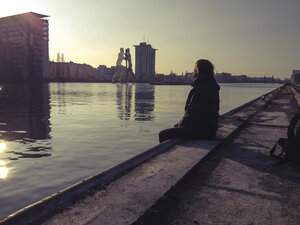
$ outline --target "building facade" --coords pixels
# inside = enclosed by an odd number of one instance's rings
[[[142,42],[138,45],[135,45],[135,72],[139,80],[145,81],[149,81],[153,80],[155,73],[155,54],[157,49],[151,48],[153,47],[149,44],[144,43],[146,42]]]
[[[215,74],[215,78],[218,83],[231,83],[232,81],[232,75],[231,73],[227,73],[223,72],[221,73],[217,73]]]
[[[50,62],[50,71],[49,78],[50,80],[59,81],[85,81],[92,80],[96,78],[96,69],[91,66],[87,64],[80,64],[72,62]]]
[[[36,13],[30,12],[1,18],[0,19],[0,80],[5,81],[21,81],[25,80],[36,81],[42,80],[48,76],[49,72],[49,58],[48,42],[49,32],[47,16]]]
[[[110,68],[105,65],[99,65],[97,69],[97,75],[96,79],[100,81],[107,82],[111,82],[111,81],[116,70],[116,66],[113,66]]]
[[[115,71],[115,67],[113,67],[109,68],[104,65],[100,65],[97,69],[91,66],[92,65],[75,63],[71,61],[69,62],[56,62],[50,61],[50,66],[49,81],[79,81],[88,82],[95,81],[104,82],[111,81],[113,75]]]
[[[292,72],[291,81],[295,83],[300,83],[300,70],[293,70]]]

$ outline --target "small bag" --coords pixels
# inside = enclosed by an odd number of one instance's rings
[[[280,138],[274,146],[270,151],[270,156],[277,159],[281,159],[283,161],[281,162],[290,161],[297,163],[299,166],[300,164],[300,111],[293,116],[293,117],[288,127],[288,131],[287,134],[288,138]],[[277,145],[277,144],[281,146],[282,150],[280,154],[279,155],[275,155],[274,153],[276,149]]]

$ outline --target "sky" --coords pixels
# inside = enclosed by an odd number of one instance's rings
[[[120,47],[130,48],[134,65],[135,61],[134,46],[145,40],[156,49],[156,73],[169,74],[171,70],[178,74],[192,72],[196,60],[202,58],[209,59],[215,66],[215,72],[227,72],[236,75],[245,74],[249,76],[274,76],[280,78],[290,77],[293,69],[300,69],[300,0],[83,0],[1,0],[0,17],[7,16],[30,11],[49,15],[49,50],[50,60],[56,59],[57,52],[64,52],[65,60],[80,63],[86,63],[96,67],[100,65],[115,66]]]

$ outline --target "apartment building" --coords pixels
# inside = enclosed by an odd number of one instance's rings
[[[49,72],[49,60],[48,39],[49,35],[48,16],[32,12],[9,16],[0,18],[0,81],[22,81],[26,80],[35,81],[40,81],[47,77]]]
[[[150,81],[154,79],[155,71],[155,54],[157,49],[152,48],[151,44],[146,44],[146,42],[142,42],[138,45],[135,45],[135,72],[138,77],[139,80],[148,81]]]

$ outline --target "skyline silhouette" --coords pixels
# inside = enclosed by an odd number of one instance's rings
[[[159,49],[157,56],[157,73],[168,74],[170,70],[180,74],[186,71],[191,71],[197,58],[206,58],[212,61],[218,71],[230,72],[234,74],[251,74],[255,76],[275,76],[281,78],[289,77],[293,69],[299,69],[298,60],[300,56],[300,45],[298,38],[300,33],[299,26],[300,16],[298,12],[300,2],[296,0],[281,1],[277,0],[250,1],[228,0],[219,2],[203,0],[175,1],[141,1],[135,0],[128,2],[117,0],[106,2],[100,2],[89,0],[84,2],[65,0],[42,1],[30,0],[25,2],[18,0],[12,0],[0,9],[0,17],[31,11],[49,15],[49,44],[50,60],[56,57],[57,52],[65,52],[65,60],[89,64],[96,67],[101,64],[111,66],[115,64],[115,56],[121,46],[130,47],[133,51],[133,45],[144,40],[149,40],[153,47]],[[135,58],[134,51],[131,58]]]

